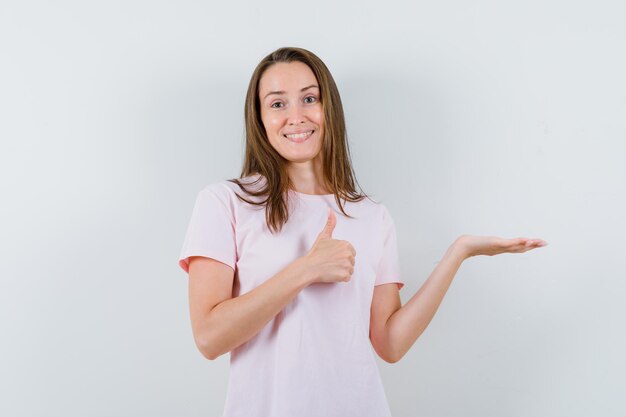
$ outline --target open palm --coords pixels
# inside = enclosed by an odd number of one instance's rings
[[[458,238],[458,243],[463,247],[468,258],[472,256],[483,255],[491,256],[503,253],[522,253],[540,247],[545,246],[549,243],[541,239],[532,239],[523,237],[508,239],[492,236],[482,236],[464,235]]]

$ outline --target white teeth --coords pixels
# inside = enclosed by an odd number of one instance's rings
[[[289,138],[294,139],[304,138],[310,135],[314,131],[309,131],[309,132],[298,134],[292,134],[284,135]]]

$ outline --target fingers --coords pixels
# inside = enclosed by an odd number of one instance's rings
[[[542,246],[546,246],[549,244],[545,240],[537,238],[535,239],[526,238],[520,237],[521,238],[509,239],[508,244],[508,246],[518,246],[523,247],[538,246],[538,247]]]
[[[541,239],[526,239],[525,245],[526,247],[533,246],[539,247],[544,246],[546,246],[548,243],[545,241]]]
[[[516,246],[516,252],[525,252],[530,250],[548,245],[548,242],[545,241],[541,239],[532,239],[522,238],[520,244],[519,242]]]
[[[327,221],[322,231],[319,236],[319,237],[324,238],[332,238],[332,234],[336,224],[336,217],[334,212],[330,207],[328,210],[328,214]]]
[[[534,239],[519,237],[520,238],[505,239],[501,240],[500,245],[500,250],[495,253],[503,253],[507,252],[512,253],[522,253],[534,249],[549,245],[546,241],[538,238]]]

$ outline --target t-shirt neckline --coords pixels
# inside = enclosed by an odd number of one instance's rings
[[[335,195],[333,194],[308,194],[299,192],[295,190],[289,190],[300,196],[304,198],[314,199],[321,198],[327,198]]]

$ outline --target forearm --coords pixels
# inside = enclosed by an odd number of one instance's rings
[[[303,289],[311,282],[307,269],[300,258],[289,265],[272,277],[246,294],[226,300],[213,308],[207,316],[204,327],[206,331],[205,344],[206,355],[212,359],[230,351],[252,338],[294,298]]]
[[[456,273],[467,255],[456,240],[448,249],[426,281],[407,303],[391,315],[386,325],[386,330],[390,348],[396,361],[403,357],[429,324],[442,301]]]

